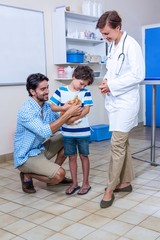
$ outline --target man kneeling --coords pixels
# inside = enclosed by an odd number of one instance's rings
[[[49,87],[48,83],[49,79],[45,75],[38,73],[32,74],[27,78],[26,87],[29,94],[29,98],[22,106],[18,113],[17,121],[17,125],[14,138],[14,166],[20,170],[20,176],[22,184],[22,188],[24,192],[29,193],[35,193],[36,191],[33,185],[32,177],[40,181],[50,184],[57,184],[63,181],[65,183],[71,183],[72,179],[65,179],[65,170],[61,166],[66,158],[64,155],[63,144],[63,140],[61,134],[57,133],[62,125],[67,122],[69,118],[80,114],[82,110],[80,104],[71,106],[60,118],[58,113],[52,111],[48,102],[49,94]],[[56,156],[55,162],[51,160]]]

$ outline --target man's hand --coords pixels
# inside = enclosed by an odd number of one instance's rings
[[[63,114],[68,115],[71,117],[80,115],[82,111],[81,104],[76,105],[76,103],[75,103],[71,106],[70,107],[70,108]]]
[[[60,116],[62,116],[66,110],[67,111],[72,105],[81,105],[82,104],[81,100],[78,99],[78,95],[73,99],[68,101],[64,104],[62,108],[63,108],[61,112],[60,111]]]
[[[61,126],[69,120],[67,119],[71,119],[69,118],[81,115],[82,110],[83,110],[81,106],[81,104],[76,105],[76,103],[71,106],[70,107],[62,116],[55,121],[51,123],[50,122],[50,127],[53,134],[58,131]]]

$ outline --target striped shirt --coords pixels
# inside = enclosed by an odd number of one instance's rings
[[[21,108],[18,113],[17,121],[17,125],[14,137],[14,164],[15,168],[16,168],[24,163],[31,156],[35,156],[41,153],[42,150],[44,150],[43,142],[49,137],[52,136],[52,131],[51,131],[49,123],[54,122],[59,116],[59,114],[52,111],[48,102],[44,102],[43,106],[42,107],[31,97],[28,98],[28,99]]]
[[[84,88],[79,91],[74,92],[69,90],[68,86],[62,86],[55,91],[53,95],[50,99],[51,103],[52,103],[58,106],[63,106],[67,101],[72,100],[78,95],[79,101],[80,99],[82,103],[82,107],[88,106],[92,106],[93,104],[93,103],[90,91],[88,89]],[[90,136],[90,128],[88,120],[88,119],[86,116],[82,118],[82,121],[77,124],[73,125],[69,125],[65,124],[62,126],[62,135],[65,137],[83,137]]]

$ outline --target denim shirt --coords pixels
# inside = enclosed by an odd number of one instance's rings
[[[52,131],[51,131],[49,123],[53,122],[57,119],[59,118],[59,114],[51,110],[50,105],[48,102],[44,102],[43,106],[42,107],[31,97],[28,98],[28,99],[21,108],[18,113],[17,121],[17,125],[14,137],[14,167],[16,168],[20,166],[31,156],[35,156],[41,153],[42,150],[44,150],[43,142],[49,137],[52,136]]]

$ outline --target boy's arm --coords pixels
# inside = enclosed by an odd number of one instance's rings
[[[67,103],[69,102],[66,102],[63,106],[57,105],[53,103],[51,105],[51,110],[57,112],[64,112],[70,108],[68,107],[72,106]]]

